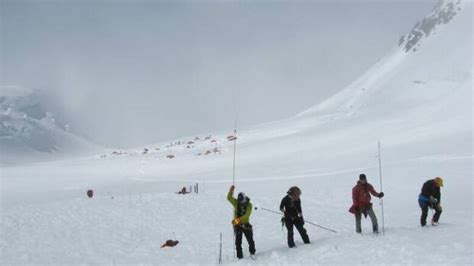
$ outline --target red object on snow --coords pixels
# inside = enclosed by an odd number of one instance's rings
[[[180,241],[174,240],[168,240],[160,246],[162,247],[160,248],[168,247],[172,247],[176,246],[179,242]]]
[[[87,195],[90,199],[91,198],[94,196],[94,191],[90,189],[88,190],[87,191]]]

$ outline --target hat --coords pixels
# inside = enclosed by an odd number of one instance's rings
[[[243,192],[241,192],[239,193],[237,198],[238,202],[243,203],[247,202],[248,198]]]
[[[287,193],[289,195],[294,195],[296,194],[301,195],[301,190],[298,188],[300,187],[294,186],[290,188]]]
[[[359,176],[359,180],[367,180],[366,175],[364,174],[360,174]]]
[[[434,180],[435,182],[439,187],[443,187],[443,179],[440,177],[436,177]]]

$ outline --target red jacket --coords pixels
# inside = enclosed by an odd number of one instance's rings
[[[380,197],[380,193],[376,192],[371,184],[367,183],[363,185],[359,180],[357,184],[357,185],[353,187],[352,192],[352,194],[353,204],[349,210],[349,212],[354,213],[358,210],[361,211],[364,209],[372,206],[371,199],[371,194],[376,197]]]

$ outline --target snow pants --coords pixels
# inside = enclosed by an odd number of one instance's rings
[[[366,214],[370,217],[372,224],[373,231],[374,233],[378,233],[378,222],[375,214],[372,207],[368,207],[365,211],[366,211]],[[357,233],[361,233],[362,231],[361,224],[362,212],[360,211],[356,211],[355,216],[356,227],[356,231]]]
[[[255,254],[256,250],[255,249],[255,244],[253,238],[253,230],[251,225],[249,224],[246,224],[242,225],[234,226],[235,240],[236,250],[237,256],[239,259],[243,258],[242,245],[242,235],[246,235],[245,236],[249,245],[249,250],[250,254]]]
[[[310,241],[305,228],[304,227],[304,221],[300,221],[299,219],[294,219],[289,218],[285,219],[285,224],[288,232],[287,236],[288,246],[291,248],[295,246],[294,239],[294,234],[293,225],[297,229],[304,243],[306,244],[310,243]]]
[[[441,214],[442,212],[441,208],[438,207],[438,205],[434,205],[428,202],[424,202],[421,200],[419,200],[419,204],[422,211],[420,222],[421,226],[425,226],[426,225],[426,221],[428,214],[429,208],[431,208],[435,210],[435,214],[433,216],[432,221],[434,222],[438,222]]]

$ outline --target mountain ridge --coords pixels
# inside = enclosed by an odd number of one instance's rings
[[[48,111],[46,106],[40,100],[39,91],[15,86],[4,86],[1,91],[0,98],[0,145],[2,152],[0,158],[0,162],[5,164],[34,161],[38,159],[52,159],[59,155],[78,155],[89,150],[95,150],[97,146],[74,134],[70,129],[69,125],[58,122],[55,118],[54,114]]]

